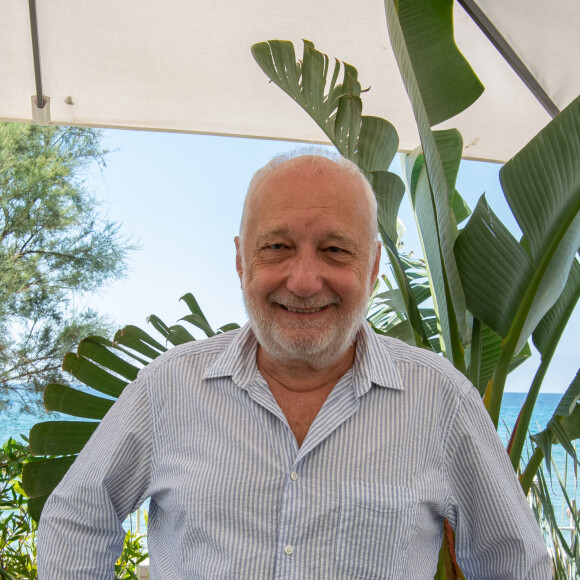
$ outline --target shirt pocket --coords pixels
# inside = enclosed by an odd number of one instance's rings
[[[405,569],[408,557],[409,543],[416,528],[417,510],[417,503],[414,490],[404,487],[375,484],[344,484],[341,491],[335,558],[338,569],[345,574],[360,579],[395,579]]]

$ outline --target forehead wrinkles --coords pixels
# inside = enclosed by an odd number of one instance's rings
[[[277,209],[278,204],[283,205],[286,210],[314,210],[336,209],[335,195],[341,197],[340,208],[345,208],[343,223],[347,225],[350,221],[349,216],[362,209],[366,215],[363,228],[372,242],[377,236],[374,194],[367,192],[361,177],[355,176],[333,161],[322,157],[301,157],[291,159],[272,169],[248,193],[244,205],[240,234],[242,238],[246,237],[250,224],[253,231],[260,228],[260,223],[264,217],[268,220],[279,216],[282,222],[285,214]],[[305,204],[300,198],[303,188],[308,188],[313,192]],[[291,190],[293,186],[300,192],[294,204]],[[360,223],[356,228],[360,232]]]
[[[284,226],[279,227],[275,227],[262,231],[258,231],[256,238],[257,246],[270,243],[276,239],[292,238],[293,232],[288,228]],[[356,238],[348,232],[343,232],[336,230],[329,230],[318,233],[317,237],[324,242],[331,242],[342,243],[350,247],[356,244]]]

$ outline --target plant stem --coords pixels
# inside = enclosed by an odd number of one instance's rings
[[[514,469],[518,469],[535,405],[542,383],[554,354],[558,341],[558,339],[550,343],[549,347],[542,357],[540,365],[535,375],[524,403],[522,407],[518,421],[511,438],[509,455]]]
[[[507,376],[515,348],[515,344],[505,343],[501,351],[501,353],[495,368],[490,387],[491,391],[489,397],[489,401],[486,406],[489,414],[496,429],[499,423],[499,418],[504,389]]]
[[[481,334],[481,321],[474,317],[472,327],[472,333],[471,350],[469,370],[469,379],[473,385],[475,385],[480,391],[480,395],[484,395],[479,388],[479,379],[481,363],[481,351],[482,347]]]
[[[527,495],[531,487],[531,485],[544,457],[544,453],[540,447],[536,447],[525,469],[520,478],[520,482],[522,486],[524,494]]]

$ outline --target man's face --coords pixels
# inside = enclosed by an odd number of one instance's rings
[[[260,183],[248,202],[243,239],[236,238],[238,272],[250,321],[261,347],[274,359],[282,361],[304,361],[321,368],[337,362],[353,343],[363,318],[371,290],[379,269],[380,245],[372,240],[372,215],[368,201],[358,181],[330,160],[320,159],[315,170],[307,159],[296,158],[278,167]]]

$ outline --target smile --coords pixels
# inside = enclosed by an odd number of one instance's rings
[[[306,309],[300,309],[292,308],[288,306],[280,305],[282,306],[287,310],[290,312],[294,313],[307,314],[318,312],[323,309],[326,307],[324,306],[316,308]]]

